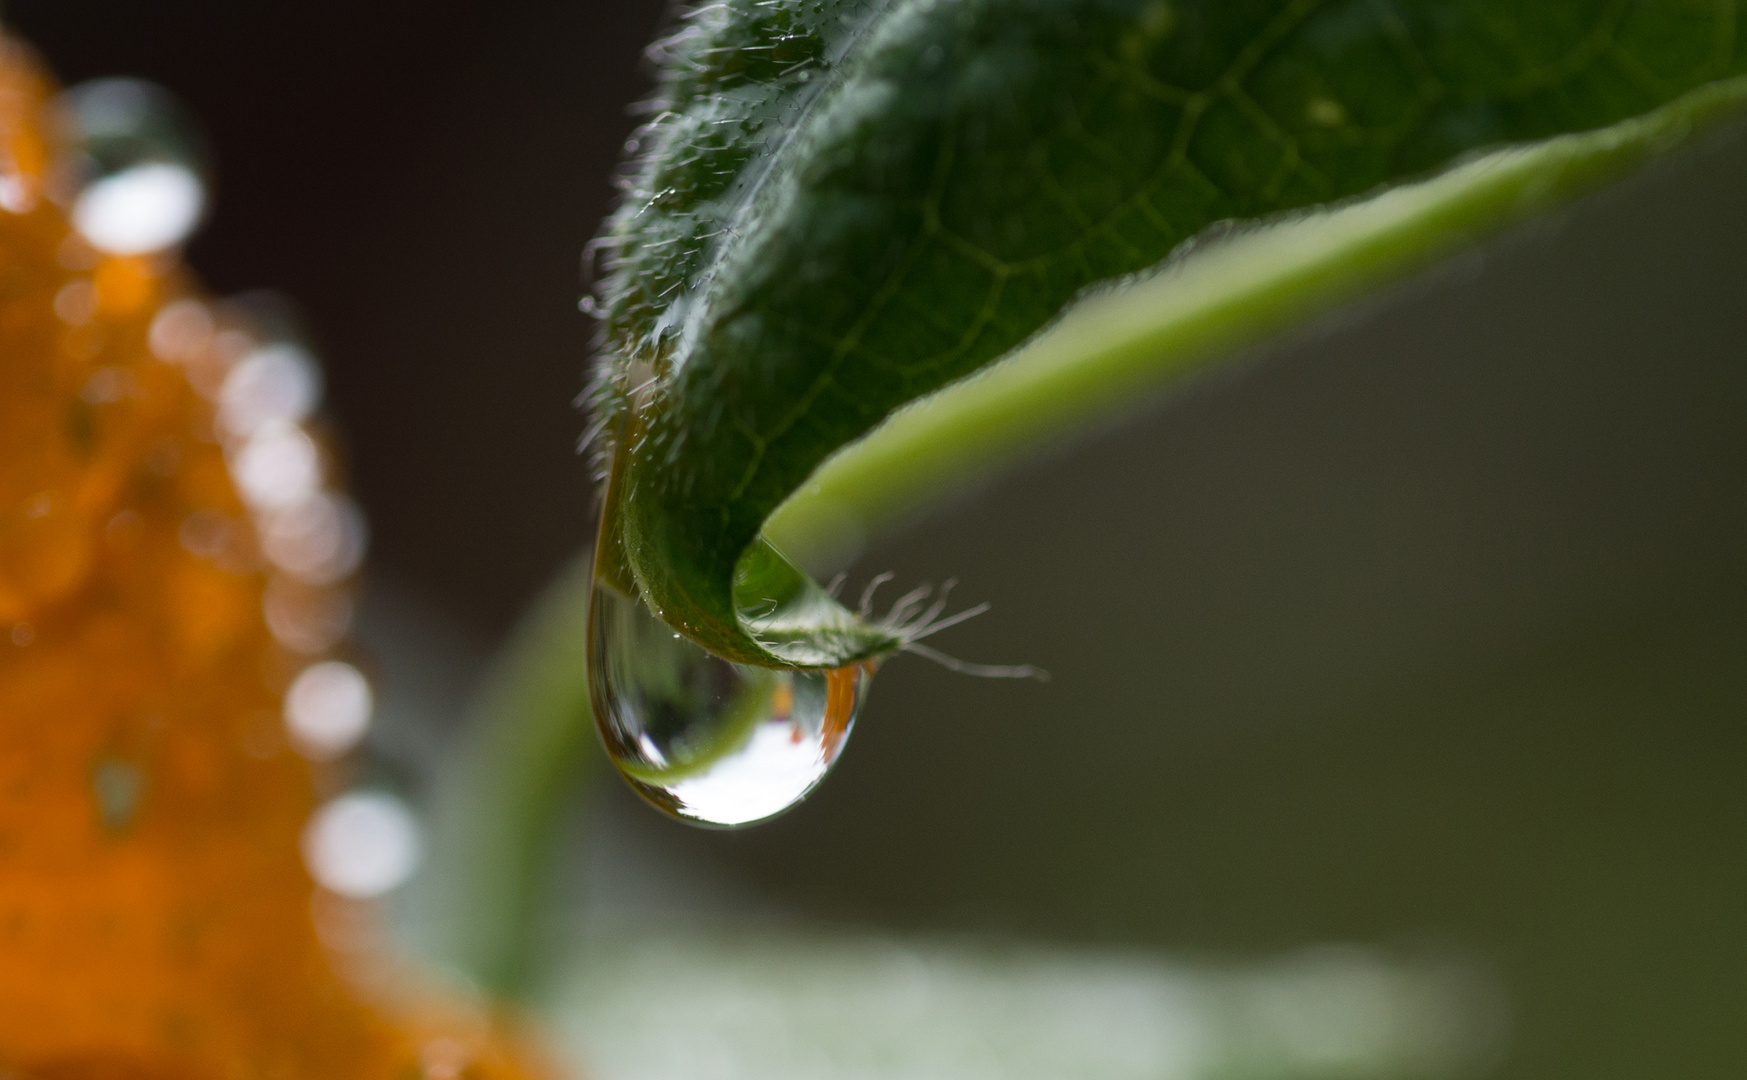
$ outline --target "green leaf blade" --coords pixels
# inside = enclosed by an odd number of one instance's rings
[[[795,664],[760,641],[734,577],[772,514],[836,452],[867,435],[901,407],[992,365],[1052,323],[1088,287],[1145,272],[1216,222],[1259,220],[1413,180],[1479,149],[1607,127],[1743,68],[1734,3],[1635,4],[1602,0],[1364,0],[1237,3],[1127,0],[906,0],[875,9],[855,4],[838,37],[818,36],[820,58],[845,40],[856,47],[808,97],[789,100],[791,128],[781,140],[762,135],[737,172],[738,199],[719,221],[723,235],[670,266],[674,299],[649,323],[665,328],[658,343],[617,332],[618,462],[609,517],[639,590],[659,615],[710,649],[745,663]],[[815,603],[821,634],[808,660],[827,667],[894,647],[891,634]],[[662,235],[654,219],[618,234],[621,258],[606,291],[609,311],[634,292],[622,253]],[[1435,250],[1440,222],[1408,222],[1401,242]],[[1007,403],[1014,416],[1065,410],[1036,394]],[[807,9],[825,19],[832,5],[772,3],[757,10]],[[720,109],[720,100],[702,94],[680,110]],[[1214,312],[1216,322],[1243,319],[1241,287],[1237,309]],[[1509,212],[1467,222],[1466,231],[1510,219]],[[1371,257],[1355,268],[1370,273],[1389,262]]]

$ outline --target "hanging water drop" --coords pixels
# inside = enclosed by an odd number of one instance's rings
[[[170,248],[188,238],[204,213],[207,195],[200,140],[191,122],[168,92],[153,84],[130,78],[107,78],[84,83],[65,91],[54,103],[66,131],[69,150],[56,169],[74,225],[89,245],[112,255],[142,255]]]
[[[589,680],[597,727],[611,759],[636,791],[655,806],[676,817],[705,825],[738,826],[769,818],[800,802],[819,782],[841,754],[875,666],[870,660],[833,670],[773,669],[729,663],[676,633],[636,599],[597,579],[591,599]]]

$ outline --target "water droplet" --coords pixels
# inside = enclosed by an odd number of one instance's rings
[[[680,819],[707,825],[736,826],[763,820],[790,808],[810,793],[840,756],[871,677],[872,661],[832,670],[779,670],[729,663],[675,633],[641,603],[598,581],[591,603],[589,677],[597,727],[611,759],[636,791],[658,808]]]
[[[205,210],[206,186],[203,176],[201,141],[188,117],[166,90],[138,79],[110,78],[90,81],[70,89],[56,99],[72,148],[59,167],[62,184],[68,189],[71,214],[76,229],[94,247],[109,254],[132,255],[165,250],[190,236]]]

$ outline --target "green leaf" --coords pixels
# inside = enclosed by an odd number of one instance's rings
[[[1147,280],[1086,299],[1039,337],[996,366],[904,408],[874,431],[827,460],[767,521],[770,541],[807,564],[825,564],[882,521],[913,514],[943,492],[951,491],[1049,441],[1150,400],[1156,388],[1492,231],[1560,203],[1735,112],[1747,98],[1747,82],[1731,79],[1700,89],[1648,115],[1595,131],[1488,154],[1424,182],[1402,185],[1364,201],[1271,224],[1206,245]]]
[[[1747,53],[1735,32],[1742,2],[1564,0],[891,0],[887,3],[730,0],[698,9],[662,47],[664,79],[620,208],[603,240],[609,263],[600,298],[608,345],[598,399],[613,459],[601,546],[603,575],[705,647],[742,663],[828,667],[893,650],[902,635],[844,612],[760,537],[773,513],[800,490],[772,528],[794,545],[820,535],[834,513],[874,518],[1036,439],[1122,403],[1224,349],[1543,205],[1681,135],[1741,97]],[[1009,364],[965,382],[1038,335],[1093,286],[1143,276],[1221,223],[1269,221],[1432,177],[1455,171],[1372,203],[1218,246],[1084,309]],[[1584,132],[1596,133],[1470,164],[1475,153]],[[951,394],[906,414],[897,410],[948,386]]]

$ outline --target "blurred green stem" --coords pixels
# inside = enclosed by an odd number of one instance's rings
[[[587,629],[593,553],[584,552],[543,593],[493,661],[469,707],[462,736],[438,784],[433,808],[431,851],[413,899],[409,933],[429,959],[500,999],[526,999],[537,984],[542,915],[556,863],[555,843],[564,812],[597,776],[602,760],[594,733],[587,684]]]

